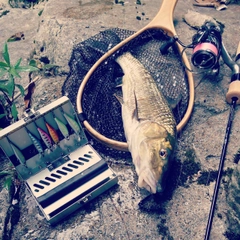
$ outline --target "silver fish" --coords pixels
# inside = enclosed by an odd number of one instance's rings
[[[123,98],[122,107],[122,117],[125,135],[127,140],[128,146],[138,177],[138,186],[146,189],[152,193],[161,192],[164,190],[164,186],[163,180],[166,176],[172,157],[176,141],[176,122],[166,100],[158,89],[154,80],[150,74],[138,60],[129,53],[125,53],[116,59],[124,73],[122,85]]]

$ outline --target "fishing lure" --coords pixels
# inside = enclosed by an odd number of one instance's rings
[[[26,160],[24,156],[20,150],[12,143],[10,143],[10,144],[15,155],[20,162],[21,164],[26,165]]]
[[[68,123],[77,135],[78,134],[80,133],[80,128],[78,124],[73,118],[68,115],[69,114],[64,113],[64,117],[65,117]]]
[[[46,123],[45,123],[51,137],[55,144],[56,142],[56,145],[59,141],[59,137],[56,131],[50,124]]]
[[[38,152],[41,154],[43,153],[43,149],[41,144],[40,141],[29,132],[28,133],[28,134],[31,139],[31,140],[33,143]]]
[[[54,117],[54,121],[55,120],[57,124],[59,129],[64,137],[67,138],[69,137],[69,132],[65,124],[56,117]]]
[[[45,144],[46,144],[47,148],[51,148],[52,146],[52,142],[50,137],[45,131],[38,127],[37,129],[41,137]]]

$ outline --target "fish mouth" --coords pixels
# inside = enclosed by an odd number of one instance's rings
[[[161,188],[160,184],[158,184],[154,177],[154,176],[150,170],[151,169],[148,169],[139,174],[138,185],[140,188],[144,188],[148,191],[154,194]]]

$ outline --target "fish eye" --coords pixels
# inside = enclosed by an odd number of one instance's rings
[[[167,155],[167,151],[165,149],[161,149],[159,154],[160,154],[161,157],[166,157]]]

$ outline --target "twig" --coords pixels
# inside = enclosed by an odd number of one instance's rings
[[[28,85],[24,87],[24,91],[26,91],[31,83],[35,82],[40,79],[42,79],[38,76],[34,78]],[[17,93],[13,99],[13,101],[17,99],[21,94],[21,92],[18,93],[18,95]]]

